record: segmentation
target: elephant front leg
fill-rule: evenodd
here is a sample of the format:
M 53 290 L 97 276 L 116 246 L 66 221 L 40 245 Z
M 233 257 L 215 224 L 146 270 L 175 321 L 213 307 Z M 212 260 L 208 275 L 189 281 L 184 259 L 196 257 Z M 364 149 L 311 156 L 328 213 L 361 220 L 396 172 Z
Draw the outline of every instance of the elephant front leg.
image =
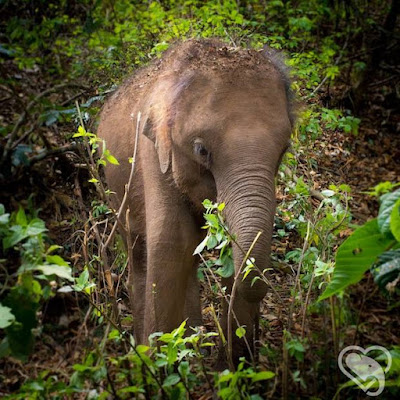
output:
M 186 294 L 188 286 L 189 277 L 192 272 L 193 264 L 193 258 L 192 254 L 194 249 L 195 243 L 191 240 L 192 234 L 180 229 L 178 235 L 170 229 L 174 224 L 168 224 L 168 237 L 175 240 L 162 240 L 159 235 L 164 230 L 159 230 L 155 238 L 148 240 L 147 249 L 147 271 L 146 294 L 146 303 L 144 321 L 144 328 L 145 340 L 152 332 L 169 332 L 178 327 L 186 317 L 185 312 L 184 314 Z
M 202 325 L 202 318 L 200 298 L 200 287 L 197 275 L 198 264 L 198 260 L 195 259 L 189 275 L 185 301 L 184 314 L 188 319 L 188 326 L 193 327 Z
M 136 235 L 132 235 L 132 241 L 134 244 L 131 254 L 130 267 L 128 273 L 128 279 L 127 286 L 131 308 L 133 315 L 133 324 L 135 340 L 139 343 L 143 342 L 143 330 L 145 307 L 145 296 L 144 296 L 146 288 L 146 269 L 145 250 L 145 246 L 142 238 Z

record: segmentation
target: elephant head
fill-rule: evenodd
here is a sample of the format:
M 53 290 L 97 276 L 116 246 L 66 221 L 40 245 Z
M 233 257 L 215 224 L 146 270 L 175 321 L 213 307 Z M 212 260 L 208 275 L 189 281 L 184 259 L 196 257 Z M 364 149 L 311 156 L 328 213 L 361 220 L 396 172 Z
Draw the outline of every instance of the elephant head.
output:
M 196 42 L 190 41 L 165 56 L 170 65 L 160 65 L 163 72 L 150 90 L 152 94 L 141 107 L 147 111 L 143 117 L 142 133 L 153 141 L 157 149 L 161 172 L 171 178 L 197 215 L 202 215 L 202 201 L 207 198 L 225 203 L 225 218 L 230 230 L 237 237 L 233 252 L 236 272 L 242 263 L 243 253 L 247 251 L 258 233 L 263 232 L 251 254 L 261 272 L 269 266 L 270 246 L 275 209 L 275 195 L 274 178 L 282 156 L 288 146 L 293 120 L 289 83 L 281 63 L 265 51 L 229 49 L 219 41 Z M 259 303 L 268 289 L 261 279 L 251 285 L 255 272 L 239 284 L 234 310 L 241 325 L 246 325 L 248 342 L 253 342 L 256 336 Z M 238 342 L 235 347 L 239 349 L 244 346 Z M 238 349 L 238 355 L 244 352 Z

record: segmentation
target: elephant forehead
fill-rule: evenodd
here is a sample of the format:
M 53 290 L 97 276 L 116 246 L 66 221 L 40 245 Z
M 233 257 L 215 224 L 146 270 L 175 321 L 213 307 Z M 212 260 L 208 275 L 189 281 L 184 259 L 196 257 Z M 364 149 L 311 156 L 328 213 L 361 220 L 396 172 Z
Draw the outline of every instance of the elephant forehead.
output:
M 275 79 L 261 81 L 254 79 L 243 78 L 240 82 L 235 82 L 231 76 L 226 77 L 212 76 L 210 77 L 195 77 L 190 84 L 186 86 L 184 93 L 178 99 L 179 103 L 176 108 L 176 116 L 193 125 L 198 124 L 200 129 L 204 129 L 204 124 L 209 125 L 210 129 L 217 127 L 226 128 L 226 125 L 242 123 L 248 125 L 248 121 L 259 122 L 270 125 L 276 124 L 280 126 L 287 123 L 288 119 L 286 94 L 282 83 Z

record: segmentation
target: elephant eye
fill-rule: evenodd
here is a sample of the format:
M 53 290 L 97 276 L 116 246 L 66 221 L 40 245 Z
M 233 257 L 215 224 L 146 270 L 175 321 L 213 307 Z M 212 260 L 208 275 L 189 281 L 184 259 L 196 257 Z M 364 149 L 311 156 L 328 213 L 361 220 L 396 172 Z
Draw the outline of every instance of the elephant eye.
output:
M 209 156 L 209 152 L 208 151 L 204 145 L 204 144 L 199 141 L 195 141 L 193 146 L 194 152 L 197 155 L 199 155 L 203 157 L 207 157 Z

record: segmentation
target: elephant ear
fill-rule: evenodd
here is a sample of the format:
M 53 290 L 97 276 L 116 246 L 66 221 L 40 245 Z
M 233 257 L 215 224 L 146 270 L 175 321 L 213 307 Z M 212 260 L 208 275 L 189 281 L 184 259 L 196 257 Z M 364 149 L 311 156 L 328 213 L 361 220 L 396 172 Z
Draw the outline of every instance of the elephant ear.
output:
M 149 111 L 145 116 L 141 131 L 144 135 L 154 142 L 158 155 L 161 172 L 164 174 L 168 171 L 171 157 L 171 142 L 170 127 L 168 121 L 168 111 L 166 106 L 154 103 L 153 103 L 148 106 Z

